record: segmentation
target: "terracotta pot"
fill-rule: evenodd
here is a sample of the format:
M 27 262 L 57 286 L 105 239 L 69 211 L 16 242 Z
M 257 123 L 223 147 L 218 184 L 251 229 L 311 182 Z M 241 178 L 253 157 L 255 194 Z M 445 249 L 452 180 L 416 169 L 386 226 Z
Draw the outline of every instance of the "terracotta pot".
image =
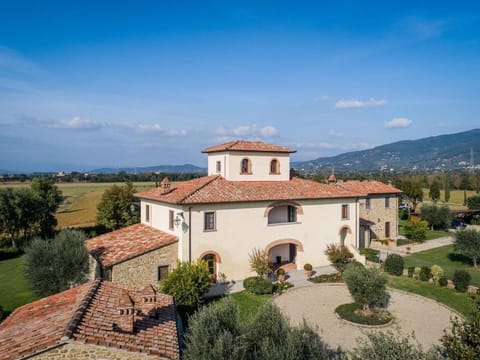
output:
M 277 277 L 278 281 L 282 282 L 285 281 L 285 274 L 279 275 L 281 274 L 277 275 Z
M 307 277 L 311 277 L 313 273 L 313 270 L 308 270 L 310 271 L 305 270 L 305 274 Z

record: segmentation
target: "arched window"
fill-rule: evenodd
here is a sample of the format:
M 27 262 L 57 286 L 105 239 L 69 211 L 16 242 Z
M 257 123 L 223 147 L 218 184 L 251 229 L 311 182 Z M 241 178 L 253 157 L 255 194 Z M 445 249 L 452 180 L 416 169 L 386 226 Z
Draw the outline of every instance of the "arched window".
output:
M 268 214 L 268 224 L 297 223 L 297 207 L 290 205 L 280 205 L 282 206 L 277 206 L 271 209 Z
M 280 174 L 280 165 L 278 160 L 276 159 L 272 159 L 270 165 L 270 173 L 273 174 Z
M 251 174 L 251 161 L 247 158 L 243 158 L 241 162 L 241 174 Z

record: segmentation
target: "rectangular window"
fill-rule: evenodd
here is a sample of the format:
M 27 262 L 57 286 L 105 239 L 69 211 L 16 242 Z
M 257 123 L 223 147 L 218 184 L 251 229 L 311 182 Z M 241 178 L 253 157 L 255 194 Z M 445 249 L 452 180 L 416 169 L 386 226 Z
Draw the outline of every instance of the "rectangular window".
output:
M 294 206 L 290 206 L 289 204 L 288 209 L 288 222 L 297 222 L 297 210 Z
M 215 212 L 205 212 L 204 215 L 204 230 L 207 231 L 214 230 L 216 229 L 215 218 Z
M 174 212 L 173 210 L 169 210 L 169 229 L 172 230 L 174 229 Z
M 342 205 L 342 219 L 348 219 L 349 217 L 349 205 Z
M 145 208 L 145 220 L 146 222 L 150 222 L 150 205 L 146 205 Z
M 385 238 L 390 238 L 390 222 L 385 222 Z
M 216 172 L 219 173 L 221 172 L 221 161 L 216 161 Z
M 165 278 L 168 274 L 169 270 L 169 266 L 167 265 L 161 265 L 163 266 L 159 266 L 157 272 L 157 281 L 161 281 L 161 280 L 165 279 Z
M 385 208 L 389 208 L 390 206 L 390 199 L 389 197 L 385 197 Z
M 366 198 L 365 203 L 365 208 L 366 210 L 370 210 L 371 206 L 370 198 Z

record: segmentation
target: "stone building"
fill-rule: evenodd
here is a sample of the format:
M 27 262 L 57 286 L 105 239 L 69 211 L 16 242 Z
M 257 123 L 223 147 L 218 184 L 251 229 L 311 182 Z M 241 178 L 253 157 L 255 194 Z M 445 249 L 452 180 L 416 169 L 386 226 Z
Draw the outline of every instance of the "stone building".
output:
M 171 296 L 158 293 L 150 286 L 140 289 L 100 280 L 96 280 L 23 306 L 15 310 L 0 326 L 0 357 L 5 360 L 30 358 L 39 359 L 179 359 L 179 341 L 174 300 Z

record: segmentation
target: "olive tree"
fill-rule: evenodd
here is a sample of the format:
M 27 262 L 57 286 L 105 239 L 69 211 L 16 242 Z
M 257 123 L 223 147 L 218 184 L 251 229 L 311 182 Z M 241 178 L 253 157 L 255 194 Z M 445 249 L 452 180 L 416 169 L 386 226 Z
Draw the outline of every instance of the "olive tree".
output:
M 477 261 L 480 257 L 480 232 L 472 229 L 468 229 L 459 231 L 455 234 L 454 245 L 454 251 L 459 254 L 471 259 L 475 268 L 477 265 Z
M 139 222 L 139 214 L 138 210 L 132 211 L 131 207 L 134 201 L 134 196 L 135 190 L 131 182 L 125 182 L 127 183 L 123 186 L 114 185 L 106 190 L 105 191 L 97 208 L 97 220 L 98 224 L 103 225 L 108 228 L 115 230 Z

